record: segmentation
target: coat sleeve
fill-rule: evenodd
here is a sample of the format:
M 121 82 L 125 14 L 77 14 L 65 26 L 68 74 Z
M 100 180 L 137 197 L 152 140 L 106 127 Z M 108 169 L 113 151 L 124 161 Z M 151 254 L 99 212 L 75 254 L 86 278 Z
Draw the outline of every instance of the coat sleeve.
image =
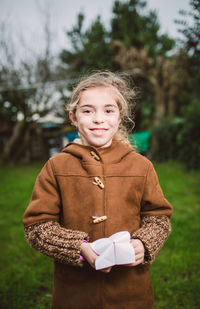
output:
M 141 202 L 141 216 L 147 215 L 151 215 L 156 216 L 154 215 L 162 216 L 162 215 L 170 217 L 172 214 L 172 207 L 168 201 L 166 200 L 164 196 L 158 180 L 158 178 L 154 168 L 151 162 L 149 162 L 149 166 L 144 187 L 143 194 Z
M 155 259 L 157 255 L 163 246 L 171 231 L 171 226 L 169 217 L 165 216 L 143 216 L 141 220 L 141 227 L 136 231 L 132 234 L 132 238 L 141 240 L 144 246 L 145 250 L 144 264 L 152 264 Z
M 143 243 L 145 248 L 145 263 L 152 263 L 164 244 L 170 233 L 171 229 L 170 218 L 172 214 L 172 206 L 165 198 L 159 183 L 157 175 L 153 166 L 151 162 L 149 162 L 149 165 L 143 192 L 141 203 L 141 221 L 140 228 L 132 234 L 132 238 L 140 239 Z
M 80 249 L 83 238 L 88 240 L 88 235 L 85 233 L 80 231 L 72 230 L 61 227 L 59 223 L 54 221 L 49 221 L 47 222 L 39 223 L 29 226 L 25 227 L 25 235 L 26 239 L 30 246 L 42 253 L 48 256 L 53 258 L 59 262 L 67 264 L 73 266 L 83 266 L 83 262 L 80 259 Z
M 24 226 L 29 226 L 36 223 L 40 222 L 51 221 L 59 221 L 60 214 L 61 202 L 59 191 L 57 184 L 56 179 L 53 172 L 53 167 L 50 159 L 44 166 L 37 178 L 35 184 L 31 199 L 29 204 L 24 214 L 23 220 Z

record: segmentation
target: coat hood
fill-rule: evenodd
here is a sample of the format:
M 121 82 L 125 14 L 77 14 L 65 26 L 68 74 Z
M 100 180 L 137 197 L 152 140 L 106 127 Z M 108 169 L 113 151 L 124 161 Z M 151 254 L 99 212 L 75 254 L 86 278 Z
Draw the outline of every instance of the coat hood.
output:
M 68 153 L 84 161 L 88 161 L 88 152 L 92 152 L 91 151 L 95 152 L 102 162 L 107 163 L 116 163 L 120 162 L 123 158 L 133 151 L 131 147 L 128 145 L 120 141 L 113 141 L 111 145 L 111 146 L 104 148 L 100 148 L 98 149 L 94 147 L 90 146 L 85 146 L 85 145 L 73 142 L 68 144 L 62 151 L 63 152 Z

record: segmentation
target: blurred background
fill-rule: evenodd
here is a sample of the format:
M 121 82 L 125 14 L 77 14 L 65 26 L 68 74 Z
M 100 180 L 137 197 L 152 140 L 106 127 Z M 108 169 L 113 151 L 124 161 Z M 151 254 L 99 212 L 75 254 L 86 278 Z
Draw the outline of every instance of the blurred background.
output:
M 200 308 L 199 292 L 200 288 L 198 263 L 200 259 L 199 240 L 200 171 L 200 0 L 123 0 L 75 0 L 71 1 L 59 0 L 0 0 L 0 160 L 1 198 L 0 202 L 2 219 L 0 220 L 3 254 L 1 258 L 0 302 L 1 308 L 49 308 L 51 294 L 52 270 L 51 261 L 29 248 L 24 239 L 21 218 L 29 200 L 36 176 L 46 160 L 61 150 L 63 146 L 77 137 L 77 133 L 71 125 L 64 108 L 70 97 L 72 89 L 82 76 L 94 70 L 109 70 L 128 75 L 132 86 L 137 90 L 136 105 L 133 101 L 133 113 L 136 126 L 130 132 L 130 141 L 137 144 L 139 151 L 154 161 L 163 190 L 174 207 L 175 213 L 172 221 L 174 234 L 170 239 L 159 260 L 153 264 L 152 278 L 155 288 L 157 303 L 156 308 Z
M 43 160 L 57 152 L 69 141 L 73 140 L 75 133 L 64 111 L 64 106 L 69 98 L 73 87 L 83 75 L 93 70 L 104 69 L 116 72 L 124 72 L 129 75 L 133 87 L 137 89 L 137 103 L 134 109 L 136 127 L 134 129 L 136 141 L 141 152 L 148 150 L 150 156 L 158 160 L 177 159 L 183 161 L 188 169 L 200 168 L 200 150 L 199 146 L 200 120 L 200 75 L 199 66 L 200 62 L 199 21 L 199 1 L 158 1 L 154 0 L 144 1 L 91 1 L 75 0 L 72 7 L 71 1 L 37 1 L 33 0 L 1 1 L 0 36 L 0 155 L 1 161 L 9 163 L 30 162 L 34 160 Z

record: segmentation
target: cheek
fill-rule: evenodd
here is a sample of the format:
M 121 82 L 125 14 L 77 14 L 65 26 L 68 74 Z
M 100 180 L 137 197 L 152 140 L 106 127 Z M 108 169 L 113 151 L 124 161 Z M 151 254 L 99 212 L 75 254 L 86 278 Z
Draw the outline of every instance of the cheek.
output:
M 117 119 L 116 117 L 114 121 L 113 119 L 113 123 L 115 126 L 119 126 L 121 122 L 121 118 L 119 117 L 117 117 Z
M 82 118 L 82 117 L 78 119 L 78 126 L 82 128 L 84 128 L 85 126 L 85 128 L 89 125 L 89 121 L 90 122 L 88 118 Z
M 112 119 L 110 122 L 110 126 L 111 126 L 113 130 L 117 131 L 119 127 L 120 124 L 120 120 L 115 118 L 116 119 Z

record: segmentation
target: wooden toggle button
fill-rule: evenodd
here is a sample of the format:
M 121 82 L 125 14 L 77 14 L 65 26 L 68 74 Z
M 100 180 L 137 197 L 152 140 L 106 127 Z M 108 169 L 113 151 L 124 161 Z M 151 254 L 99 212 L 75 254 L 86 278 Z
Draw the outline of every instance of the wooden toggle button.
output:
M 103 189 L 104 188 L 104 184 L 103 183 L 98 177 L 94 177 L 94 181 L 93 184 L 96 184 L 99 188 Z
M 98 161 L 100 161 L 101 160 L 99 156 L 93 151 L 90 152 L 90 153 L 93 158 Z
M 99 216 L 101 217 L 95 216 L 91 217 L 93 218 L 93 223 L 96 224 L 104 221 L 107 220 L 107 216 L 105 215 L 103 216 Z

